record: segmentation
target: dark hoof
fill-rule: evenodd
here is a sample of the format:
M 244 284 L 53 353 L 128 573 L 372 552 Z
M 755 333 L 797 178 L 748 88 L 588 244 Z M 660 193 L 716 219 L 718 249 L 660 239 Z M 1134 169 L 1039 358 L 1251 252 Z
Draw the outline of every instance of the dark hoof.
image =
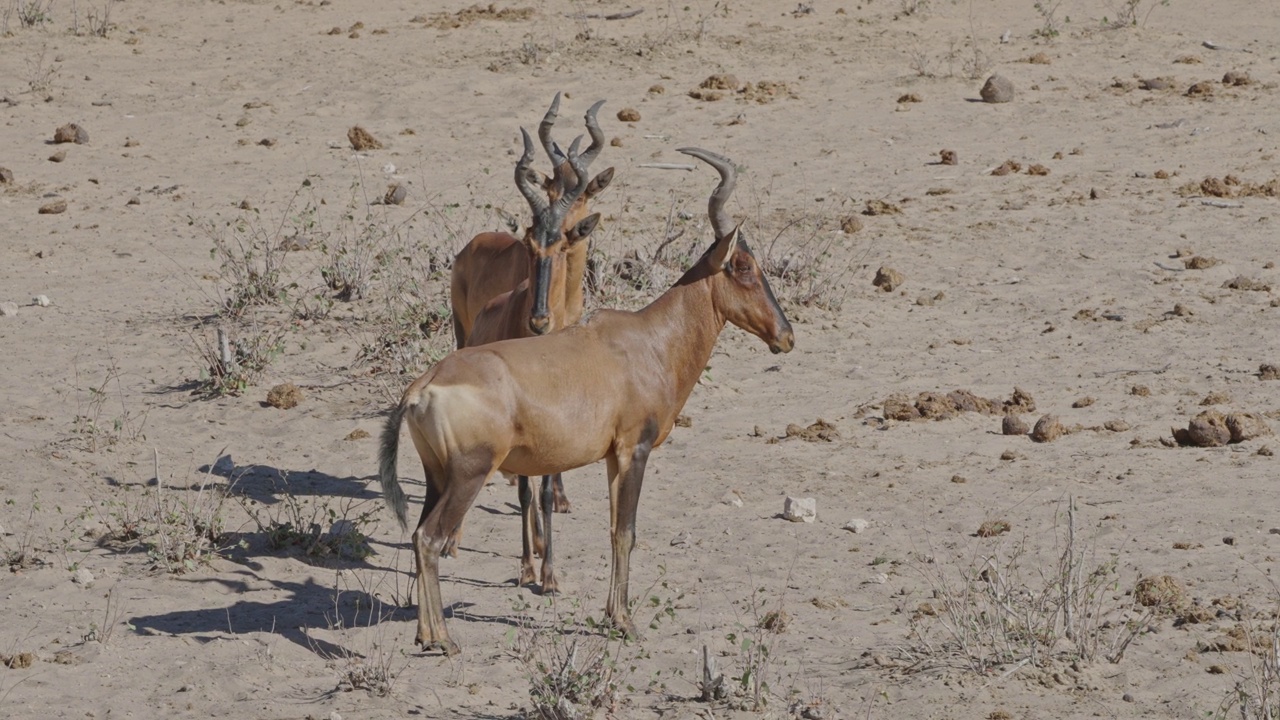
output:
M 557 596 L 561 594 L 557 584 L 554 580 L 550 582 L 544 582 L 540 585 L 539 594 L 543 596 Z
M 437 641 L 420 642 L 422 653 L 431 653 L 438 650 L 443 656 L 451 656 L 456 655 L 460 652 L 460 648 L 456 643 L 451 640 Z

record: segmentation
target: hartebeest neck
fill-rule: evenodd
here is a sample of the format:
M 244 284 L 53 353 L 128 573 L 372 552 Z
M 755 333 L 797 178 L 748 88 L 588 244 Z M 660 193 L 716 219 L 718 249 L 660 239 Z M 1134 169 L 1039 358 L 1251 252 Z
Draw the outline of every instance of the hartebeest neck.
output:
M 716 278 L 704 261 L 700 261 L 662 295 L 640 311 L 641 316 L 652 321 L 655 326 L 652 351 L 664 367 L 666 377 L 674 380 L 681 406 L 691 393 L 709 360 L 718 337 L 727 322 L 725 316 L 715 304 L 712 284 Z
M 565 262 L 564 297 L 564 326 L 577 324 L 582 318 L 585 306 L 584 287 L 584 279 L 587 266 L 589 246 L 587 242 L 580 242 L 568 251 Z

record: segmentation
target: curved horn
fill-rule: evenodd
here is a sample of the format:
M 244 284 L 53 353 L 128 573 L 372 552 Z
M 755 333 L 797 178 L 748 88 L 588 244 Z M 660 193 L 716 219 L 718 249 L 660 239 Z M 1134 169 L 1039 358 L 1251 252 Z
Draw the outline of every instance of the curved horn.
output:
M 585 115 L 585 124 L 592 141 L 582 157 L 584 169 L 589 167 L 599 154 L 605 145 L 605 136 L 599 125 L 596 115 L 606 100 L 599 100 L 588 109 Z
M 523 153 L 515 168 L 515 180 L 517 187 L 529 204 L 534 216 L 535 220 L 548 209 L 548 202 L 530 180 L 529 166 L 533 159 L 534 151 L 532 140 L 527 130 L 521 127 L 524 149 Z
M 576 182 L 573 188 L 565 188 L 565 192 L 557 199 L 552 209 L 553 214 L 557 225 L 562 222 L 568 210 L 584 193 L 589 183 L 586 167 L 582 156 L 577 153 L 582 136 L 578 136 L 570 146 L 567 161 L 574 175 Z
M 736 185 L 736 166 L 728 158 L 700 148 L 687 147 L 678 149 L 678 152 L 697 158 L 709 164 L 718 171 L 721 177 L 721 182 L 711 194 L 708 204 L 708 212 L 717 241 L 733 230 L 734 225 L 724 207 Z
M 556 148 L 551 136 L 551 130 L 557 118 L 561 97 L 561 93 L 557 92 L 550 106 L 539 125 L 538 136 L 543 147 L 554 168 L 558 168 L 564 160 L 557 160 Z

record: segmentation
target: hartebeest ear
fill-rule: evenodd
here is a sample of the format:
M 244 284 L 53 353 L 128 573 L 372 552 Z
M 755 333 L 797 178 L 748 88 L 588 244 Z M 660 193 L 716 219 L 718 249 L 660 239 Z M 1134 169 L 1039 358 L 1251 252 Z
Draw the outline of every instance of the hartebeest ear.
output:
M 713 268 L 722 269 L 727 269 L 738 247 L 738 237 L 741 225 L 740 224 L 724 237 L 719 239 L 712 249 L 710 259 Z
M 526 173 L 530 182 L 540 187 L 546 192 L 552 187 L 554 180 L 553 176 L 548 176 L 533 168 L 529 168 Z
M 593 213 L 580 221 L 568 232 L 568 242 L 572 245 L 587 238 L 596 228 L 601 218 L 601 213 Z
M 598 194 L 607 188 L 613 179 L 615 171 L 615 167 L 609 167 L 594 177 L 588 185 L 584 193 L 584 197 L 590 198 Z

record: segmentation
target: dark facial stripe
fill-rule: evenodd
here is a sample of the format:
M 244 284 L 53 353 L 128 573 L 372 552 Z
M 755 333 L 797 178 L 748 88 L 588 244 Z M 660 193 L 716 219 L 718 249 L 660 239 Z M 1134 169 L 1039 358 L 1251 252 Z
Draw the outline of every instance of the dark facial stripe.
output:
M 552 261 L 549 257 L 539 257 L 536 261 L 536 271 L 533 288 L 534 298 L 532 313 L 532 318 L 545 318 L 549 317 L 548 298 L 551 283 Z

